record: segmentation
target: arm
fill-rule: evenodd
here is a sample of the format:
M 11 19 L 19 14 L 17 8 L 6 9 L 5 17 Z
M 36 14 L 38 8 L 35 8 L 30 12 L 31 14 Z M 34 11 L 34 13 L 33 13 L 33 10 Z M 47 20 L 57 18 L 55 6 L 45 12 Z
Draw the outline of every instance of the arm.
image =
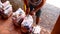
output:
M 30 10 L 28 2 L 28 0 L 24 0 L 24 4 L 26 5 L 26 12 L 25 12 L 27 16 L 29 14 Z
M 36 7 L 34 11 L 36 12 L 40 9 L 41 9 L 44 4 L 45 4 L 46 0 L 42 0 L 42 2 Z
M 27 8 L 29 6 L 28 1 L 29 0 L 24 0 L 24 4 L 26 4 Z

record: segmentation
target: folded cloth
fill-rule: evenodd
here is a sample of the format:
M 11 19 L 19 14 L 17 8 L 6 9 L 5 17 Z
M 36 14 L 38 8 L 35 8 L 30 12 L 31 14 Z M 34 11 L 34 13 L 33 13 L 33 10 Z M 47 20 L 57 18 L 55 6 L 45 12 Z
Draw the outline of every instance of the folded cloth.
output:
M 0 14 L 4 17 L 2 18 L 6 18 L 10 17 L 11 13 L 12 15 L 12 6 L 9 1 L 4 2 L 6 3 L 2 3 L 3 8 L 0 8 L 4 10 L 2 12 L 0 9 Z
M 4 9 L 4 10 L 9 9 L 7 8 L 12 6 L 9 1 L 7 1 L 3 3 Z
M 1 0 L 0 1 L 0 16 L 2 12 L 3 15 L 2 11 L 3 12 L 4 11 L 3 8 L 3 2 L 2 4 Z
M 3 4 L 2 4 L 1 0 L 0 1 L 0 8 L 3 8 Z
M 23 20 L 25 16 L 25 12 L 20 8 L 15 12 L 13 14 L 13 18 L 12 16 L 13 21 L 15 24 L 16 25 L 20 25 L 19 22 L 20 24 Z
M 25 27 L 29 29 L 31 28 L 33 23 L 33 19 L 31 15 L 27 15 L 24 19 L 22 23 L 21 24 Z

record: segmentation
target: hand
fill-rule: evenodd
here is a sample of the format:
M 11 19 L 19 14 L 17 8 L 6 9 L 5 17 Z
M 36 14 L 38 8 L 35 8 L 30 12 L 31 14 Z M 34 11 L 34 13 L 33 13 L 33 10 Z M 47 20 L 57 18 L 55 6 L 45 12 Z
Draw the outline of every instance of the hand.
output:
M 35 11 L 34 10 L 30 12 L 30 15 L 35 15 Z
M 27 8 L 26 10 L 26 14 L 27 16 L 30 12 L 30 8 Z

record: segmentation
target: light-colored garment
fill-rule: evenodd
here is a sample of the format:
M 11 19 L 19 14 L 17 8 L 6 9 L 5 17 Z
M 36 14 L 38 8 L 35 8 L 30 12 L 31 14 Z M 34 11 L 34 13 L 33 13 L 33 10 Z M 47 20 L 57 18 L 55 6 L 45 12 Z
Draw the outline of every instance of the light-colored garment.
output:
M 6 1 L 4 5 L 3 3 L 4 9 L 3 7 L 4 11 L 5 9 L 4 14 L 8 15 L 10 12 L 12 8 L 12 6 L 9 1 Z
M 14 17 L 12 17 L 14 21 L 15 19 L 17 23 L 23 18 L 25 17 L 25 12 L 20 8 L 15 12 L 14 12 L 12 16 Z
M 41 28 L 41 27 L 37 25 L 35 26 L 34 26 L 32 31 L 33 31 L 34 34 L 40 34 Z
M 0 8 L 4 7 L 3 6 L 2 2 L 1 1 L 1 0 L 0 1 Z
M 3 3 L 0 1 L 0 8 L 4 10 L 1 12 L 5 18 L 10 16 L 12 13 L 12 6 L 9 1 L 7 1 Z
M 25 17 L 22 23 L 23 26 L 28 26 L 29 28 L 32 27 L 33 21 L 33 19 L 31 15 L 29 15 Z
M 20 8 L 15 12 L 13 13 L 13 17 L 14 15 L 17 19 L 18 17 L 21 18 L 25 17 L 25 12 Z

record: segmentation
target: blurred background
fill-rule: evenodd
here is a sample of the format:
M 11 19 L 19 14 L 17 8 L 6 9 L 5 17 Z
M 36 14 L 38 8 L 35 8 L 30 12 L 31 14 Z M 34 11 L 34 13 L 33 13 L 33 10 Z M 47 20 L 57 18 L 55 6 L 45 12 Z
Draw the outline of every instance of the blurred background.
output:
M 59 8 L 60 8 L 60 0 L 47 0 L 46 2 Z
M 46 2 L 44 6 L 43 6 L 41 10 L 42 10 L 41 17 L 40 15 L 41 21 L 42 22 L 38 24 L 43 28 L 42 30 L 42 34 L 60 34 L 60 0 L 46 0 Z M 20 32 L 18 28 L 16 29 L 13 25 L 10 17 L 9 19 L 5 21 L 1 20 L 0 21 L 0 34 L 4 32 L 4 33 L 13 34 L 20 34 Z M 9 1 L 10 1 L 13 6 L 14 11 L 16 11 L 19 7 L 23 8 L 23 3 L 24 5 L 23 1 L 19 0 L 7 0 Z M 2 0 L 2 2 L 5 2 L 6 0 Z

